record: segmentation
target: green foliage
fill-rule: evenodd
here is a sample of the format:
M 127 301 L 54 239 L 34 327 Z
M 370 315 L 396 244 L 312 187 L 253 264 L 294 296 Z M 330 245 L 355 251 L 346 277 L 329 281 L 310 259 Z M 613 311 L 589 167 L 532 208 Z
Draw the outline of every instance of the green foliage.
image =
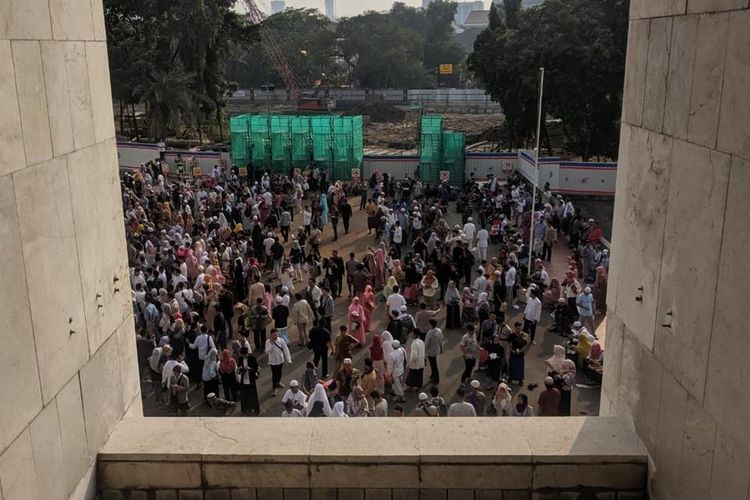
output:
M 370 12 L 362 15 L 343 20 L 338 24 L 339 46 L 343 60 L 350 66 L 352 83 L 369 88 L 393 88 L 430 85 L 430 78 L 422 63 L 424 52 L 424 43 L 421 36 L 415 36 L 413 32 L 392 20 L 388 14 Z
M 493 97 L 503 105 L 507 121 L 508 141 L 512 147 L 528 146 L 534 138 L 538 87 L 538 67 L 545 66 L 545 112 L 563 121 L 567 149 L 585 159 L 595 156 L 616 157 L 617 151 L 627 37 L 628 0 L 547 0 L 542 6 L 520 11 L 516 8 L 517 0 L 506 0 L 503 15 L 496 11 L 491 16 L 493 24 L 478 37 L 468 61 L 469 68 Z
M 226 95 L 234 86 L 224 78 L 226 62 L 229 56 L 232 41 L 252 40 L 255 31 L 233 9 L 234 2 L 230 0 L 105 0 L 104 4 L 112 85 L 114 98 L 125 104 L 145 104 L 148 133 L 155 139 L 165 139 L 169 134 L 179 133 L 184 125 L 194 125 L 201 134 L 201 123 L 212 116 L 221 121 Z
M 327 81 L 338 79 L 341 73 L 345 73 L 345 68 L 336 58 L 336 33 L 334 23 L 314 9 L 289 9 L 271 16 L 265 21 L 267 27 L 274 35 L 294 72 L 306 86 L 313 87 L 316 80 L 321 80 L 324 73 Z M 284 83 L 274 69 L 260 41 L 252 44 L 236 43 L 228 67 L 227 78 L 238 83 L 241 88 L 256 88 L 268 83 L 272 83 L 281 88 Z
M 454 2 L 432 2 L 426 10 L 396 2 L 390 11 L 383 13 L 369 12 L 334 23 L 313 9 L 288 9 L 272 16 L 265 22 L 274 33 L 294 72 L 309 89 L 317 79 L 328 85 L 354 85 L 372 88 L 434 87 L 436 83 L 435 73 L 440 64 L 449 63 L 457 65 L 466 57 L 462 48 L 453 41 L 452 21 L 457 7 Z M 283 83 L 277 76 L 260 43 L 250 45 L 237 45 L 228 66 L 227 78 L 238 82 L 241 87 L 256 88 L 269 82 L 283 87 Z

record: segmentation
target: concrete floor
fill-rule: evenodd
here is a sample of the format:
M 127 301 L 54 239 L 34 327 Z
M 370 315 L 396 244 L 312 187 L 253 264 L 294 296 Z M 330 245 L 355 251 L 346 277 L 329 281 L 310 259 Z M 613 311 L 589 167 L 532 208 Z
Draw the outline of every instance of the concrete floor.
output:
M 321 254 L 326 257 L 334 247 L 346 261 L 350 252 L 355 252 L 358 258 L 362 256 L 369 246 L 374 244 L 374 235 L 367 236 L 366 215 L 352 199 L 352 205 L 355 209 L 349 235 L 344 235 L 340 224 L 340 239 L 334 242 L 330 226 L 325 227 Z M 444 330 L 446 352 L 438 358 L 441 377 L 440 392 L 449 404 L 457 399 L 456 394 L 464 364 L 458 345 L 464 330 Z M 554 345 L 560 341 L 561 336 L 547 331 L 551 321 L 549 311 L 545 309 L 536 334 L 537 344 L 532 346 L 526 357 L 526 385 L 533 383 L 541 386 L 546 375 L 545 360 L 551 356 Z M 266 355 L 262 352 L 257 359 L 264 370 L 258 382 L 258 389 L 262 416 L 279 416 L 282 411 L 281 399 L 284 391 L 279 391 L 276 397 L 271 396 L 271 372 L 266 363 Z M 283 381 L 287 386 L 290 379 L 301 379 L 306 362 L 312 360 L 312 352 L 296 345 L 296 328 L 290 327 L 290 349 L 293 360 L 292 365 L 284 365 Z M 600 389 L 575 388 L 573 392 L 572 415 L 598 415 Z M 561 277 L 567 266 L 568 249 L 561 240 L 553 250 L 552 262 L 546 266 L 551 277 Z M 215 412 L 203 404 L 201 390 L 194 388 L 190 395 L 190 416 L 215 416 Z M 168 408 L 154 404 L 150 396 L 150 384 L 144 383 L 142 389 L 144 396 L 144 416 L 169 416 Z M 378 302 L 373 316 L 371 332 L 384 330 L 388 322 L 383 302 Z M 333 324 L 334 335 L 338 330 L 338 326 L 345 323 L 346 311 L 349 303 L 345 295 L 337 301 Z M 529 391 L 525 385 L 522 389 L 515 383 L 511 388 L 514 395 L 522 391 L 529 396 L 530 402 L 535 408 L 540 388 Z M 369 349 L 356 349 L 352 356 L 354 367 L 361 370 L 364 366 L 364 360 L 369 354 Z M 417 393 L 407 393 L 404 407 L 408 416 L 417 404 Z M 511 311 L 507 322 L 522 321 L 522 309 Z M 460 221 L 460 214 L 451 211 L 446 217 L 450 226 Z M 474 374 L 484 387 L 487 380 L 483 371 L 479 371 Z M 437 317 L 440 327 L 446 322 L 444 307 Z M 498 248 L 491 246 L 487 255 L 492 256 Z M 425 370 L 425 382 L 427 382 L 429 371 L 429 366 Z M 418 308 L 411 306 L 409 312 L 413 315 Z M 329 373 L 331 369 L 332 360 L 329 360 Z M 579 374 L 579 383 L 583 379 Z

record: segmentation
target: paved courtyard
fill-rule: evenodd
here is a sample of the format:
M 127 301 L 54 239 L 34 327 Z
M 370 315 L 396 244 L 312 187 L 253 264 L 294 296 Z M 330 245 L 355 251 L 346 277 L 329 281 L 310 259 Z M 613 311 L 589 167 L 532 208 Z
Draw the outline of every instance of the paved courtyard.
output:
M 536 406 L 539 391 L 543 390 L 543 380 L 546 375 L 545 360 L 551 356 L 554 344 L 561 343 L 561 337 L 557 333 L 547 332 L 551 324 L 550 311 L 545 308 L 536 335 L 537 344 L 531 347 L 526 357 L 526 378 L 523 389 L 516 384 L 511 386 L 513 393 L 526 392 L 532 406 Z M 439 326 L 443 328 L 445 339 L 445 353 L 438 358 L 441 377 L 440 392 L 449 404 L 457 399 L 456 395 L 464 365 L 458 345 L 464 330 L 445 330 L 445 307 L 437 316 Z M 338 241 L 333 241 L 333 233 L 329 224 L 323 234 L 322 256 L 329 256 L 332 249 L 337 249 L 346 260 L 350 252 L 354 252 L 359 260 L 370 246 L 375 244 L 374 235 L 367 235 L 366 213 L 357 209 L 359 202 L 352 199 L 351 203 L 355 210 L 348 235 L 344 235 L 340 224 Z M 271 371 L 267 365 L 265 353 L 255 353 L 263 372 L 257 384 L 262 416 L 279 416 L 283 410 L 281 403 L 282 391 L 272 398 Z M 291 379 L 301 379 L 307 361 L 312 361 L 312 352 L 296 345 L 296 328 L 290 326 L 290 350 L 293 360 L 292 365 L 285 365 L 282 382 L 287 385 Z M 572 397 L 572 416 L 599 415 L 599 388 L 575 388 Z M 561 277 L 567 266 L 568 249 L 561 239 L 553 250 L 552 262 L 546 265 L 551 277 Z M 150 396 L 151 390 L 149 382 L 144 381 L 142 389 L 144 400 L 144 416 L 170 416 L 168 407 L 155 405 Z M 190 416 L 215 416 L 214 411 L 203 404 L 202 391 L 194 387 L 190 395 Z M 384 304 L 377 299 L 370 332 L 382 332 L 386 327 L 388 320 Z M 332 334 L 337 334 L 339 326 L 346 323 L 346 312 L 349 302 L 344 294 L 336 303 Z M 364 360 L 369 354 L 368 349 L 355 349 L 352 358 L 354 367 L 361 370 L 364 366 Z M 407 403 L 402 404 L 408 416 L 417 404 L 417 393 L 406 392 Z M 450 211 L 445 217 L 450 226 L 460 222 L 460 217 L 451 203 Z M 508 324 L 512 325 L 513 321 L 522 321 L 522 308 L 508 312 Z M 485 386 L 487 380 L 483 371 L 477 371 L 474 376 Z M 489 246 L 488 257 L 494 255 L 497 250 L 497 246 Z M 597 332 L 604 346 L 603 328 L 599 327 Z M 537 388 L 528 391 L 528 384 L 538 384 Z M 409 311 L 412 315 L 417 311 L 417 307 L 410 307 Z M 425 370 L 425 383 L 428 379 L 429 366 Z M 583 379 L 579 372 L 578 378 L 579 384 Z M 423 390 L 428 391 L 430 385 L 426 385 Z M 298 290 L 305 285 L 299 283 Z M 329 365 L 334 362 L 330 358 Z M 389 401 L 391 409 L 394 405 Z

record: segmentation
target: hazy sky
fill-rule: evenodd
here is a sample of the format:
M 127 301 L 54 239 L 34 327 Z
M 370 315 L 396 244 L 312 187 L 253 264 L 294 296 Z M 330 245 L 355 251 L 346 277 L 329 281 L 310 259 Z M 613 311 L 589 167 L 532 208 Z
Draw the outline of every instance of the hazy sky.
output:
M 394 0 L 336 0 L 336 8 L 337 16 L 342 17 L 355 15 L 367 10 L 389 10 Z M 303 7 L 316 8 L 324 13 L 324 0 L 286 0 L 287 7 L 301 8 Z M 421 6 L 421 0 L 400 0 L 408 5 L 415 6 Z M 270 0 L 261 0 L 257 3 L 263 10 L 267 10 L 266 6 L 270 6 Z

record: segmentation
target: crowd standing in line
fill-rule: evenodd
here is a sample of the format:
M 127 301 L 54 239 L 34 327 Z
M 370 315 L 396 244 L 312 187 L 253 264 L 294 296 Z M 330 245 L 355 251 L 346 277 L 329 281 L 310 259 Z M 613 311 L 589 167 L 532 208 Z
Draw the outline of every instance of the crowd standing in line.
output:
M 367 183 L 330 183 L 324 171 L 278 173 L 258 172 L 242 179 L 237 169 L 214 168 L 208 179 L 171 179 L 157 161 L 123 176 L 123 201 L 140 364 L 145 376 L 150 376 L 153 402 L 168 405 L 174 414 L 186 415 L 191 406 L 190 387 L 201 386 L 203 402 L 219 414 L 260 415 L 258 383 L 265 367 L 271 372 L 271 398 L 283 390 L 278 413 L 285 417 L 442 416 L 495 415 L 499 416 L 570 415 L 577 370 L 584 372 L 586 385 L 600 384 L 604 351 L 594 335 L 595 317 L 603 312 L 609 257 L 596 221 L 582 219 L 571 204 L 545 187 L 532 217 L 530 191 L 517 177 L 504 186 L 493 178 L 482 184 L 470 180 L 458 196 L 446 183 L 432 189 L 415 178 L 397 182 L 386 174 L 374 173 Z M 548 361 L 545 388 L 533 404 L 524 392 L 525 356 L 536 343 L 536 328 L 545 310 L 551 312 L 560 341 Z M 322 235 L 329 224 L 336 240 L 341 229 L 348 234 L 354 210 L 349 200 L 358 195 L 372 242 L 365 254 L 344 256 L 321 249 Z M 459 347 L 464 363 L 458 402 L 448 405 L 440 392 L 439 358 L 444 354 L 445 331 L 463 329 Z M 553 278 L 546 270 L 555 242 L 565 236 L 572 252 L 565 275 Z M 292 364 L 292 355 L 309 357 L 304 373 L 285 378 L 284 367 Z M 336 299 L 350 301 L 344 322 L 335 333 L 332 325 Z M 411 411 L 403 409 L 405 391 L 418 392 L 418 406 Z M 363 367 L 353 367 L 352 351 L 363 348 L 368 354 Z M 454 205 L 463 222 L 450 227 L 444 215 Z M 387 330 L 373 331 L 374 318 L 387 318 Z M 446 322 L 438 322 L 437 315 L 444 307 Z M 479 370 L 485 371 L 485 388 L 478 379 Z M 498 252 L 488 253 L 490 245 L 498 245 Z

